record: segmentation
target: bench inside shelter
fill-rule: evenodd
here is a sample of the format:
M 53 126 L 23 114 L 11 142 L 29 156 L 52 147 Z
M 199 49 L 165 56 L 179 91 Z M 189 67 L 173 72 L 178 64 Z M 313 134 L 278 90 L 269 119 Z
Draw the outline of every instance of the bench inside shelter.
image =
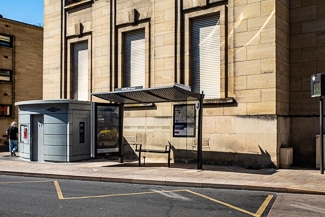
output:
M 135 151 L 139 152 L 139 161 L 138 163 L 140 167 L 141 165 L 141 153 L 145 152 L 152 153 L 167 154 L 168 156 L 168 167 L 170 167 L 170 159 L 171 161 L 170 156 L 171 146 L 172 146 L 170 142 L 168 140 L 168 145 L 166 145 L 164 150 L 152 149 L 144 149 L 142 148 L 142 144 L 136 144 L 136 147 Z

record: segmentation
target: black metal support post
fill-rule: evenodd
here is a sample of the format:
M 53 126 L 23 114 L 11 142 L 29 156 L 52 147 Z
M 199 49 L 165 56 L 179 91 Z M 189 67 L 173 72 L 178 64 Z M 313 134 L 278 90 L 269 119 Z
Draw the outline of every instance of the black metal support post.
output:
M 199 102 L 200 103 L 199 108 L 199 112 L 198 129 L 198 134 L 197 155 L 197 169 L 202 169 L 202 127 L 203 109 L 203 101 L 204 95 L 202 91 L 202 93 Z
M 324 149 L 323 128 L 323 97 L 320 97 L 320 153 L 321 151 L 320 160 L 320 168 L 321 174 L 324 174 Z
M 124 104 L 123 104 L 119 106 L 119 113 L 120 117 L 119 122 L 120 120 L 119 127 L 119 151 L 118 156 L 119 154 L 118 160 L 119 158 L 118 162 L 121 163 L 125 162 L 124 161 L 124 145 L 123 128 L 124 112 Z

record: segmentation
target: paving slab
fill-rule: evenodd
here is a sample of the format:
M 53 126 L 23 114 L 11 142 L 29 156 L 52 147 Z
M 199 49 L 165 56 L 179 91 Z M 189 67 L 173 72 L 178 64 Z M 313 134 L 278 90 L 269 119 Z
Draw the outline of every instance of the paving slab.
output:
M 290 193 L 304 193 L 325 195 L 325 176 L 316 169 L 304 169 L 300 168 L 282 169 L 246 169 L 237 167 L 227 166 L 203 165 L 203 169 L 200 170 L 196 169 L 196 165 L 185 163 L 171 164 L 171 167 L 167 167 L 166 163 L 152 163 L 148 162 L 145 166 L 138 166 L 138 161 L 127 161 L 124 163 L 120 163 L 115 159 L 104 158 L 87 160 L 78 162 L 64 163 L 28 161 L 19 157 L 10 157 L 8 152 L 0 152 L 0 174 L 23 176 L 28 176 L 52 178 L 85 180 L 128 183 L 149 184 L 168 185 L 172 186 L 195 187 L 223 188 L 272 191 Z

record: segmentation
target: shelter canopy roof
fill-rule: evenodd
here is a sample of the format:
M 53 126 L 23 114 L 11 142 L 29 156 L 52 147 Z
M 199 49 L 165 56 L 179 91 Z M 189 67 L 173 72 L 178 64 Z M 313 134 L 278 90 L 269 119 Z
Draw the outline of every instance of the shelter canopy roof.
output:
M 140 103 L 138 104 L 153 103 L 171 102 L 190 101 L 195 101 L 201 99 L 201 94 L 197 93 L 191 91 L 189 87 L 184 85 L 178 84 L 174 84 L 173 86 L 169 86 L 153 88 L 142 89 L 132 88 L 121 88 L 112 92 L 92 93 L 93 96 L 100 98 L 119 104 L 135 104 Z

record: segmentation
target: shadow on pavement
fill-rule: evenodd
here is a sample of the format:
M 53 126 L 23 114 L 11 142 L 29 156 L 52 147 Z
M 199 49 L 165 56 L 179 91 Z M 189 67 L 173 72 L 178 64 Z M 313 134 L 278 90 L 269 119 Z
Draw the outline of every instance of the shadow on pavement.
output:
M 273 168 L 263 169 L 247 169 L 238 167 L 228 166 L 223 166 L 207 165 L 203 165 L 203 169 L 201 170 L 208 171 L 218 171 L 229 172 L 234 173 L 232 172 L 241 173 L 254 174 L 271 175 L 277 172 L 277 170 Z M 171 167 L 169 168 L 188 169 L 197 170 L 197 166 L 196 164 L 186 163 L 171 163 Z M 104 166 L 107 167 L 139 167 L 138 162 L 127 162 L 123 163 Z M 166 163 L 159 163 L 147 162 L 149 163 L 142 164 L 140 167 L 164 167 L 168 168 Z

